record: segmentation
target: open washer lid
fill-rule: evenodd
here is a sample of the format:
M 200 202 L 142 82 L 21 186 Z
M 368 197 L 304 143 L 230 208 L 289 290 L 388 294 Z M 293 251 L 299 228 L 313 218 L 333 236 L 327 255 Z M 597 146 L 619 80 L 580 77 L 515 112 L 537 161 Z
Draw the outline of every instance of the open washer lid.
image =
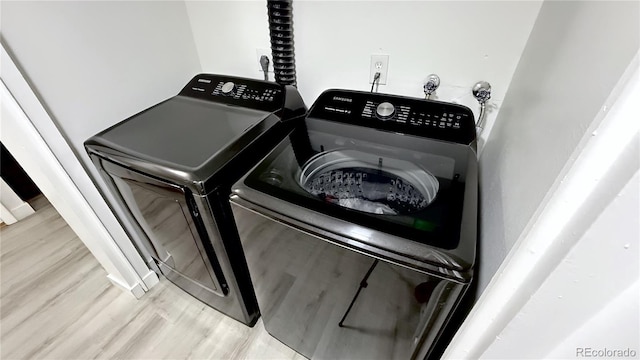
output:
M 469 166 L 474 166 L 475 154 L 468 147 L 409 136 L 397 135 L 392 143 L 379 139 L 375 142 L 368 141 L 379 132 L 373 129 L 363 129 L 350 125 L 307 120 L 306 125 L 297 127 L 290 136 L 281 142 L 244 180 L 244 185 L 259 191 L 295 204 L 307 209 L 332 215 L 359 225 L 413 240 L 420 243 L 451 249 L 457 247 L 460 237 L 461 223 Z M 474 171 L 470 180 L 475 185 Z M 386 141 L 393 139 L 387 134 Z

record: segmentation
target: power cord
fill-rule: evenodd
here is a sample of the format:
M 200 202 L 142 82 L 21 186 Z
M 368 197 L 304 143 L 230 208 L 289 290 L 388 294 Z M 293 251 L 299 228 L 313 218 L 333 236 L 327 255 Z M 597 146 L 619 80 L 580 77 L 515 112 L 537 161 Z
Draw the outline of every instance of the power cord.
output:
M 260 64 L 264 73 L 264 80 L 267 81 L 269 80 L 268 75 L 268 69 L 270 61 L 267 55 L 262 55 L 260 58 Z
M 376 90 L 375 92 L 378 92 L 379 80 L 381 76 L 381 74 L 380 72 L 376 72 L 374 76 L 370 92 L 374 92 L 374 85 L 376 86 Z

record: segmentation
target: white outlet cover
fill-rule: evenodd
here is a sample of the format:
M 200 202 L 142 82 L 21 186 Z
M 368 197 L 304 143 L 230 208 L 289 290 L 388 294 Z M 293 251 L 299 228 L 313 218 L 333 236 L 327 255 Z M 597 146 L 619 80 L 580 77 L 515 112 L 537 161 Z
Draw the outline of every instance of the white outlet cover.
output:
M 262 72 L 262 68 L 260 64 L 260 59 L 262 55 L 267 55 L 269 59 L 270 63 L 269 61 L 268 72 L 274 73 L 273 62 L 271 48 L 256 48 L 256 58 L 255 62 L 257 70 L 261 72 Z
M 389 54 L 372 54 L 371 57 L 370 68 L 369 83 L 372 84 L 376 72 L 380 72 L 381 74 L 380 78 L 378 82 L 379 85 L 384 85 L 387 83 L 387 79 L 389 62 Z M 381 64 L 381 66 L 377 66 L 377 64 Z

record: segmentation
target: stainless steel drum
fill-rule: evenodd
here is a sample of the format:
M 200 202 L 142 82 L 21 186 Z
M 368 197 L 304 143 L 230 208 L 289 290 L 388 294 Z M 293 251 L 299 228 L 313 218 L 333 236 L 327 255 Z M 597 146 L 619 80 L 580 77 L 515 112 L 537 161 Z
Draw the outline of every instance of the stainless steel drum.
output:
M 307 161 L 302 168 L 299 178 L 299 183 L 308 193 L 344 207 L 369 213 L 391 215 L 406 214 L 419 211 L 427 207 L 437 196 L 439 185 L 438 179 L 428 171 L 411 162 L 387 157 L 382 157 L 372 154 L 350 149 L 321 152 Z

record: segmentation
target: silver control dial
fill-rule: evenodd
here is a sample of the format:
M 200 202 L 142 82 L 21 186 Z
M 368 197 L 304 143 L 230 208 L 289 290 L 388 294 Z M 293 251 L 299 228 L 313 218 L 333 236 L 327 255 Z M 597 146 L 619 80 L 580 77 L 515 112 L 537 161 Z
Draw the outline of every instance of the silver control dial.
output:
M 379 119 L 385 120 L 389 119 L 393 116 L 395 112 L 395 108 L 394 105 L 388 102 L 383 102 L 378 105 L 376 109 L 376 113 Z
M 223 84 L 221 90 L 222 94 L 227 95 L 232 95 L 235 93 L 236 87 L 234 83 L 232 82 L 227 82 Z

